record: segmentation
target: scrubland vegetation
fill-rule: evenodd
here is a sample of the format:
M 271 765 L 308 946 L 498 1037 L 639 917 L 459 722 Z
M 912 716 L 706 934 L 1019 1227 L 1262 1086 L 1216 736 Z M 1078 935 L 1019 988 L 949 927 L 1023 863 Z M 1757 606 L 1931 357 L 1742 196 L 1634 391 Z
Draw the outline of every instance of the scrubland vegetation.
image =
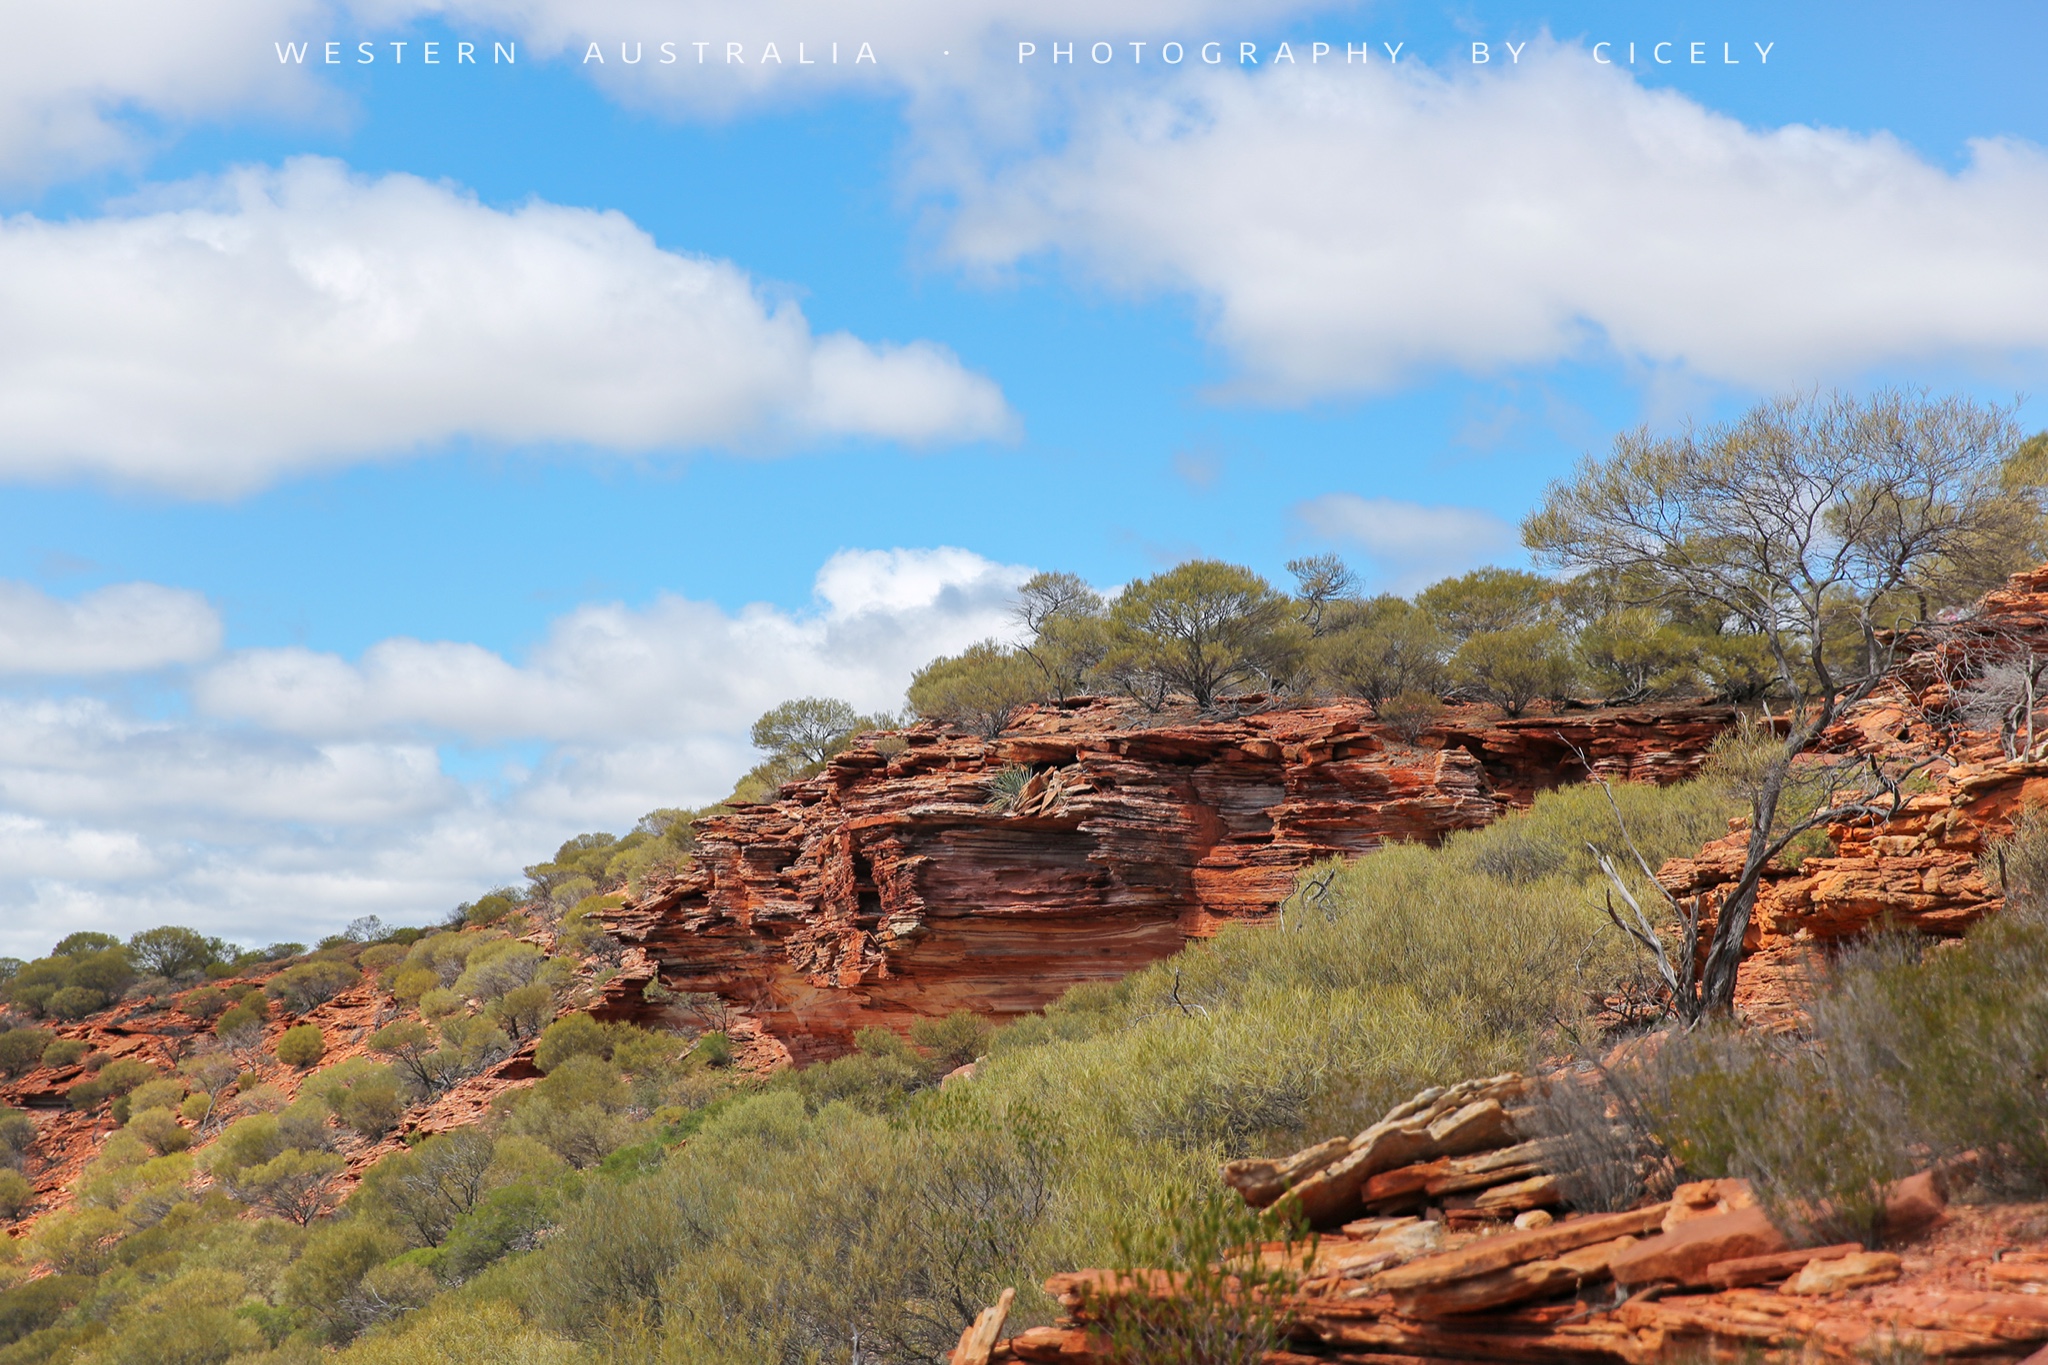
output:
M 1744 1034 L 1724 1025 L 1663 1034 L 1558 1086 L 1556 1128 L 1574 1142 L 1580 1198 L 1591 1204 L 1621 1204 L 1682 1172 L 1690 1176 L 1739 1176 L 1749 1179 L 1781 1225 L 1810 1244 L 1878 1239 L 1885 1186 L 1898 1178 L 1968 1153 L 1980 1197 L 2041 1198 L 2048 1188 L 2048 986 L 2048 811 L 2024 811 L 2014 834 L 1985 855 L 1986 880 L 2008 879 L 2006 911 L 1962 940 L 1931 945 L 1919 935 L 1886 933 L 1851 948 L 1828 964 L 1810 1007 L 1810 1024 L 1795 1035 Z M 1604 1113 L 1621 1117 L 1619 1128 L 1600 1120 Z
M 1634 968 L 1591 897 L 1597 871 L 1583 841 L 1618 849 L 1619 827 L 1598 787 L 1547 794 L 1530 813 L 1429 849 L 1402 847 L 1317 877 L 1324 891 L 1291 907 L 1285 931 L 1235 930 L 1116 984 L 1080 988 L 1040 1016 L 995 1032 L 969 1015 L 926 1021 L 909 1040 L 869 1031 L 850 1057 L 761 1080 L 737 1075 L 716 1031 L 657 1034 L 566 1015 L 539 1034 L 541 1082 L 500 1102 L 484 1125 L 417 1143 L 383 1159 L 339 1209 L 326 1198 L 342 1147 L 386 1131 L 402 1106 L 500 1053 L 520 1025 L 508 1000 L 534 986 L 557 991 L 555 962 L 503 933 L 515 920 L 330 949 L 309 961 L 377 975 L 433 1018 L 390 1025 L 370 1039 L 373 1055 L 312 1071 L 296 1099 L 237 1079 L 248 1056 L 200 1050 L 174 1075 L 123 1076 L 128 1120 L 80 1181 L 77 1209 L 43 1219 L 0 1276 L 0 1361 L 293 1360 L 343 1346 L 341 1360 L 808 1361 L 846 1358 L 857 1330 L 866 1361 L 931 1361 L 1005 1284 L 1025 1290 L 1023 1319 L 1051 1314 L 1033 1287 L 1050 1270 L 1112 1258 L 1122 1238 L 1209 1197 L 1218 1160 L 1357 1127 L 1418 1086 L 1517 1064 Z M 1703 783 L 1615 792 L 1651 857 L 1688 850 L 1726 827 L 1726 793 Z M 941 1076 L 979 1056 L 975 1079 L 938 1086 Z
M 0 1070 L 75 1066 L 68 1103 L 119 1126 L 73 1183 L 74 1203 L 0 1248 L 0 1365 L 259 1362 L 901 1363 L 940 1360 L 978 1308 L 1016 1287 L 1015 1325 L 1052 1316 L 1036 1285 L 1053 1269 L 1176 1258 L 1242 1231 L 1214 1176 L 1218 1161 L 1357 1130 L 1416 1089 L 1560 1055 L 1594 1036 L 1592 1012 L 1648 1029 L 1670 1010 L 1704 1016 L 1658 981 L 1604 912 L 1606 852 L 1637 895 L 1650 894 L 1621 828 L 1652 866 L 1751 818 L 1751 868 L 1813 852 L 1822 802 L 1845 799 L 1840 783 L 1803 779 L 1799 723 L 1732 736 L 1706 779 L 1672 788 L 1569 786 L 1486 829 L 1306 873 L 1278 928 L 1235 928 L 1115 984 L 1087 986 L 1000 1032 L 967 1015 L 926 1021 L 908 1039 L 869 1030 L 847 1058 L 762 1078 L 739 1073 L 712 1000 L 678 1033 L 600 1024 L 572 1010 L 606 950 L 592 918 L 611 896 L 688 864 L 695 811 L 656 810 L 624 837 L 585 833 L 431 930 L 360 924 L 320 944 L 241 951 L 182 929 L 69 937 L 36 962 L 0 964 Z M 1529 539 L 1576 578 L 1485 568 L 1407 598 L 1362 596 L 1336 559 L 1298 560 L 1292 594 L 1227 563 L 1188 563 L 1104 599 L 1072 575 L 1040 574 L 1023 591 L 1018 645 L 990 641 L 920 671 L 908 697 L 916 714 L 996 734 L 1025 702 L 1114 690 L 1147 706 L 1216 704 L 1236 693 L 1363 696 L 1412 739 L 1450 697 L 1502 708 L 1692 692 L 1828 715 L 1864 694 L 1888 657 L 1881 628 L 1928 619 L 2039 552 L 2040 441 L 2016 448 L 2003 413 L 1876 404 L 1861 412 L 1778 407 L 1678 443 L 1634 437 L 1554 491 Z M 2017 910 L 1954 949 L 1885 941 L 1844 959 L 1813 1019 L 1820 1048 L 1742 1037 L 1711 1023 L 1638 1046 L 1634 1060 L 1554 1089 L 1550 1111 L 1584 1142 L 1576 1176 L 1582 1203 L 1623 1202 L 1677 1175 L 1749 1175 L 1782 1218 L 1817 1235 L 1868 1231 L 1881 1181 L 1947 1153 L 1978 1151 L 1993 1183 L 2026 1188 L 2048 1179 L 2048 1112 L 2040 1097 L 2048 940 L 2048 830 L 2031 819 L 2003 854 Z M 1613 529 L 1642 500 L 1755 499 L 1752 465 L 1776 478 L 1789 508 L 1873 430 L 1934 449 L 1957 432 L 1986 439 L 1927 496 L 1851 479 L 1808 511 L 1827 545 L 1859 547 L 1835 576 L 1795 545 L 1807 584 L 1736 572 L 1760 541 L 1630 542 Z M 891 719 L 816 697 L 776 707 L 754 730 L 765 757 L 731 799 L 759 799 Z M 396 1145 L 342 1202 L 344 1161 L 389 1139 L 408 1106 L 442 1095 L 531 1041 L 541 1080 L 499 1096 L 480 1124 Z M 178 1014 L 194 1034 L 173 1068 L 93 1053 L 53 1028 L 116 1002 Z M 358 1043 L 300 1017 L 368 978 L 400 1006 Z M 0 1111 L 0 1213 L 30 1207 L 31 1121 Z M 1788 431 L 1817 451 L 1805 465 L 1748 458 Z M 1691 578 L 1711 550 L 1751 597 Z M 525 936 L 553 928 L 552 954 Z

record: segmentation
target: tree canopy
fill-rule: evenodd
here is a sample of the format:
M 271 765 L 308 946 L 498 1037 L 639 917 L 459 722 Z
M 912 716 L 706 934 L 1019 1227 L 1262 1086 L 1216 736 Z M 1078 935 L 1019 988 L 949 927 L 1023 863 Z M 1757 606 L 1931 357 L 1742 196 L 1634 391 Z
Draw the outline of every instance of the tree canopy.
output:
M 1660 436 L 1644 428 L 1619 437 L 1608 457 L 1586 459 L 1572 477 L 1553 485 L 1524 527 L 1524 541 L 1542 562 L 1567 571 L 1597 574 L 1626 605 L 1674 610 L 1752 637 L 1768 663 L 1770 689 L 1785 702 L 1785 724 L 1753 786 L 1751 832 L 1743 873 L 1718 914 L 1696 1003 L 1704 1010 L 1732 1009 L 1736 962 L 1763 867 L 1794 838 L 1820 820 L 1898 803 L 1897 783 L 1873 776 L 1874 786 L 1836 796 L 1834 809 L 1782 820 L 1779 809 L 1790 766 L 1848 706 L 1868 695 L 1889 669 L 1901 627 L 1927 620 L 1942 607 L 1964 604 L 2031 559 L 2038 542 L 2043 512 L 2040 487 L 2016 467 L 2023 448 L 2010 410 L 1969 399 L 1886 389 L 1866 396 L 1816 394 L 1766 401 L 1732 422 Z

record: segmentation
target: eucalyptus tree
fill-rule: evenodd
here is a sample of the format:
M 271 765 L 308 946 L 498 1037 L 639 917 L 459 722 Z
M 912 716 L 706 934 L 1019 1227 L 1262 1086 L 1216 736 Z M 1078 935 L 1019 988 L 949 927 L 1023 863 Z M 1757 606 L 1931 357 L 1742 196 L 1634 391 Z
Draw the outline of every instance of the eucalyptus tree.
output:
M 1523 527 L 1524 543 L 1551 567 L 1601 571 L 1634 586 L 1642 603 L 1704 610 L 1761 639 L 1785 710 L 1745 781 L 1752 813 L 1742 872 L 1718 909 L 1702 972 L 1673 984 L 1682 1016 L 1731 1011 L 1741 947 L 1765 868 L 1801 833 L 1833 820 L 1894 814 L 1902 799 L 1897 774 L 1876 763 L 1834 765 L 1839 777 L 1818 809 L 1783 811 L 1793 766 L 1844 712 L 1881 685 L 1906 627 L 1981 591 L 2024 562 L 2043 517 L 2038 487 L 2011 476 L 2020 438 L 2010 409 L 1965 398 L 1888 389 L 1865 396 L 1813 394 L 1764 402 L 1735 421 L 1661 436 L 1644 429 L 1622 435 L 1607 458 L 1587 458 L 1571 477 L 1553 485 Z

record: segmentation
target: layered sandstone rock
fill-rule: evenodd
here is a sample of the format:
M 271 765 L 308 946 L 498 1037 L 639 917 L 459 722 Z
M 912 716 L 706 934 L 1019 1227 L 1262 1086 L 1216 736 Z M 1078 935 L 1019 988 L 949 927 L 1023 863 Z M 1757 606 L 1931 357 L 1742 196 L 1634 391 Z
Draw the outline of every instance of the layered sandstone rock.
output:
M 1526 1096 L 1528 1081 L 1506 1075 L 1421 1093 L 1355 1139 L 1332 1140 L 1278 1161 L 1231 1163 L 1224 1176 L 1254 1204 L 1274 1204 L 1293 1196 L 1323 1230 L 1304 1264 L 1301 1245 L 1268 1244 L 1268 1262 L 1304 1265 L 1298 1283 L 1277 1306 L 1288 1329 L 1287 1349 L 1265 1355 L 1266 1365 L 1412 1365 L 1539 1360 L 1629 1365 L 1688 1360 L 1811 1361 L 1935 1357 L 2014 1362 L 2048 1343 L 2048 1254 L 2041 1206 L 1958 1206 L 1902 1234 L 1893 1251 L 1867 1251 L 1858 1243 L 1791 1249 L 1742 1180 L 1712 1180 L 1680 1185 L 1669 1199 L 1614 1213 L 1525 1212 L 1508 1224 L 1512 1201 L 1486 1215 L 1474 1206 L 1473 1184 L 1443 1177 L 1460 1164 L 1484 1182 L 1545 1159 L 1516 1129 L 1516 1109 L 1490 1127 L 1480 1151 L 1429 1130 L 1460 1110 Z M 1064 1311 L 1062 1321 L 994 1339 L 1006 1312 L 983 1314 L 981 1336 L 964 1336 L 953 1365 L 1035 1361 L 1109 1365 L 1115 1360 L 1106 1326 L 1120 1314 L 1149 1315 L 1148 1300 L 1181 1295 L 1185 1281 L 1154 1269 L 1119 1273 L 1098 1269 L 1053 1275 L 1043 1287 Z M 1365 1196 L 1322 1206 L 1303 1196 L 1347 1155 L 1379 1148 L 1412 1160 L 1365 1181 Z M 1900 1182 L 1894 1196 L 1946 1201 L 1932 1173 Z M 1397 1204 L 1371 1199 L 1373 1182 L 1402 1193 Z M 1449 1145 L 1466 1155 L 1431 1155 Z
M 1902 808 L 1888 820 L 1859 819 L 1828 827 L 1828 851 L 1767 871 L 1746 942 L 1763 976 L 1796 959 L 1798 946 L 1849 939 L 1880 923 L 1943 937 L 1957 936 L 2003 902 L 1994 860 L 1989 879 L 1980 865 L 1993 842 L 2011 832 L 2016 814 L 2029 805 L 2048 805 L 2048 730 L 2038 735 L 2035 751 L 2009 758 L 1996 736 L 1963 728 L 1954 705 L 1986 662 L 2025 655 L 2048 656 L 2048 565 L 2016 575 L 1965 619 L 1920 629 L 1900 641 L 1900 660 L 1886 686 L 1847 714 L 1816 751 L 1819 762 L 1857 754 L 1878 759 L 1897 769 L 1916 763 Z M 1749 832 L 1739 827 L 1695 856 L 1667 863 L 1659 878 L 1675 895 L 1698 901 L 1709 921 L 1740 873 Z
M 786 786 L 775 800 L 704 822 L 693 869 L 613 913 L 608 926 L 631 950 L 604 1007 L 612 1016 L 645 1018 L 659 1012 L 641 993 L 657 973 L 669 990 L 714 993 L 743 1009 L 799 1061 L 844 1051 L 855 1029 L 966 1009 L 1002 1017 L 1037 1009 L 1077 982 L 1117 978 L 1233 921 L 1272 917 L 1308 863 L 1481 826 L 1547 787 L 1584 777 L 1585 763 L 1614 780 L 1673 780 L 1693 772 L 1734 712 L 1705 704 L 1580 711 L 1503 721 L 1457 716 L 1408 744 L 1394 738 L 1360 702 L 1291 709 L 1254 705 L 1221 714 L 1149 715 L 1127 704 L 1094 700 L 1032 710 L 997 740 L 960 736 L 927 724 L 839 755 L 815 778 Z M 1006 808 L 991 807 L 992 779 L 1004 768 L 1028 769 L 1030 782 Z

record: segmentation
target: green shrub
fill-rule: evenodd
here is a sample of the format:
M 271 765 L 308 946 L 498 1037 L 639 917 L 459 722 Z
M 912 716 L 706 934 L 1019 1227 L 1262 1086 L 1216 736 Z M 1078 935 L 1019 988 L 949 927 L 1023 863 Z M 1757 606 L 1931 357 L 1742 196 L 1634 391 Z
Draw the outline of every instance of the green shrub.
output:
M 244 1004 L 239 1004 L 218 1015 L 213 1030 L 215 1037 L 232 1045 L 246 1045 L 261 1034 L 266 1016 Z
M 1839 961 L 1811 1008 L 1807 1037 L 1790 1041 L 1713 1031 L 1673 1036 L 1636 1072 L 1622 1076 L 1674 1155 L 1694 1175 L 1743 1175 L 1788 1227 L 1816 1240 L 1877 1240 L 1884 1184 L 1946 1154 L 1977 1151 L 1991 1188 L 2036 1195 L 2048 1188 L 2048 1098 L 2038 1080 L 2048 1068 L 2048 1002 L 2039 985 L 2048 978 L 2048 921 L 2021 902 L 1956 948 L 1929 951 L 1917 938 L 1881 939 Z
M 318 1025 L 308 1022 L 286 1029 L 275 1046 L 275 1053 L 279 1062 L 303 1070 L 316 1064 L 325 1053 L 324 1037 Z
M 417 1002 L 423 995 L 439 988 L 441 984 L 439 976 L 429 967 L 408 967 L 394 973 L 390 990 L 399 1001 L 407 1003 Z
M 714 1031 L 701 1036 L 691 1050 L 691 1056 L 710 1068 L 725 1068 L 732 1064 L 735 1053 L 728 1034 L 721 1031 Z
M 159 1076 L 144 1082 L 130 1092 L 131 1109 L 138 1112 L 155 1108 L 171 1108 L 177 1106 L 185 1097 L 188 1087 L 178 1077 L 163 1077 Z
M 361 974 L 346 962 L 329 958 L 319 958 L 287 968 L 264 986 L 264 993 L 294 1013 L 301 1014 L 333 998 L 359 981 Z
M 46 1052 L 56 1041 L 54 1034 L 47 1030 L 34 1028 L 17 1028 L 0 1033 L 0 1073 L 11 1077 L 21 1075 L 39 1065 Z
M 919 718 L 940 721 L 990 738 L 1000 734 L 1023 706 L 1049 696 L 1045 677 L 1026 655 L 991 638 L 968 647 L 960 656 L 936 658 L 915 674 L 905 696 Z
M 90 1047 L 83 1039 L 69 1038 L 57 1038 L 44 1050 L 41 1061 L 43 1065 L 55 1068 L 69 1067 L 77 1064 L 86 1057 Z
M 1162 1365 L 1259 1365 L 1286 1342 L 1290 1321 L 1284 1305 L 1314 1261 L 1314 1238 L 1265 1212 L 1250 1210 L 1232 1195 L 1206 1185 L 1169 1187 L 1158 1206 L 1139 1215 L 1134 1229 L 1119 1237 L 1115 1268 L 1129 1279 L 1133 1291 L 1114 1300 L 1105 1321 L 1117 1358 Z M 1175 1280 L 1172 1293 L 1153 1293 L 1150 1272 L 1163 1271 Z
M 1375 705 L 1375 717 L 1401 739 L 1413 743 L 1442 719 L 1446 709 L 1443 703 L 1435 693 L 1407 689 Z
M 346 1164 L 337 1155 L 293 1149 L 285 1151 L 259 1165 L 237 1168 L 226 1182 L 231 1193 L 238 1199 L 260 1206 L 302 1227 L 330 1209 L 333 1201 L 333 1181 Z
M 11 1220 L 19 1218 L 33 1200 L 34 1188 L 24 1176 L 16 1170 L 0 1168 L 0 1219 Z M 0 1320 L 0 1340 L 4 1340 L 4 1320 Z M 4 1308 L 0 1308 L 0 1313 L 4 1313 Z
M 563 1200 L 556 1186 L 525 1179 L 491 1191 L 451 1223 L 440 1246 L 442 1272 L 446 1278 L 460 1283 L 512 1252 L 533 1250 L 559 1220 Z
M 138 1086 L 157 1077 L 158 1073 L 146 1063 L 134 1058 L 121 1058 L 107 1063 L 90 1079 L 73 1086 L 65 1093 L 72 1108 L 91 1109 L 111 1097 L 124 1097 Z
M 391 1130 L 404 1112 L 405 1104 L 400 1083 L 391 1069 L 359 1057 L 317 1074 L 305 1088 L 325 1104 L 339 1121 L 364 1137 L 376 1138 Z
M 155 1152 L 160 1155 L 182 1151 L 191 1146 L 194 1139 L 191 1131 L 182 1126 L 170 1109 L 158 1107 L 133 1112 L 125 1127 L 143 1140 Z
M 15 1165 L 32 1149 L 36 1140 L 36 1130 L 32 1119 L 27 1112 L 10 1108 L 0 1108 L 0 1165 Z
M 357 964 L 362 971 L 372 973 L 382 973 L 405 959 L 408 954 L 407 945 L 395 943 L 380 943 L 367 948 L 358 956 Z
M 517 909 L 519 904 L 518 894 L 508 889 L 487 894 L 461 907 L 465 921 L 469 926 L 479 928 L 492 926 L 505 919 Z
M 135 972 L 125 950 L 109 935 L 69 935 L 50 956 L 25 964 L 0 989 L 4 999 L 38 1013 L 57 1013 L 51 1003 L 63 994 L 60 1017 L 77 1017 L 121 995 L 135 979 Z
M 327 1150 L 332 1144 L 332 1133 L 329 1127 L 329 1108 L 322 1100 L 311 1095 L 304 1095 L 276 1110 L 279 1140 L 288 1148 L 310 1151 Z
M 578 1012 L 559 1018 L 545 1028 L 536 1047 L 534 1061 L 536 1068 L 545 1074 L 570 1057 L 584 1055 L 608 1059 L 612 1049 L 612 1038 L 603 1025 L 586 1013 Z
M 209 1023 L 229 1008 L 232 1001 L 228 993 L 218 988 L 208 986 L 188 992 L 178 1000 L 178 1007 L 183 1013 L 203 1023 Z
M 452 986 L 462 996 L 484 1002 L 495 1000 L 511 990 L 530 984 L 540 975 L 547 960 L 536 946 L 517 939 L 499 939 L 482 944 L 469 954 L 462 974 Z
M 559 1061 L 550 1072 L 521 1098 L 507 1125 L 508 1132 L 534 1137 L 575 1168 L 591 1167 L 630 1139 L 634 1128 L 625 1113 L 631 1094 L 616 1069 L 600 1058 L 579 1054 Z
M 282 1280 L 281 1297 L 286 1304 L 321 1322 L 330 1338 L 344 1341 L 378 1319 L 379 1315 L 360 1293 L 361 1281 L 371 1270 L 406 1249 L 396 1234 L 362 1218 L 334 1221 L 315 1232 Z
M 262 1164 L 286 1149 L 285 1144 L 279 1135 L 276 1117 L 268 1113 L 256 1113 L 243 1116 L 228 1124 L 217 1139 L 203 1154 L 207 1167 L 215 1177 L 224 1180 L 237 1170 Z
M 548 985 L 536 982 L 512 988 L 492 1002 L 487 1012 L 491 1020 L 498 1025 L 514 1040 L 538 1036 L 546 1027 L 554 1014 L 554 994 Z
M 179 926 L 164 926 L 139 932 L 131 937 L 127 946 L 130 961 L 142 972 L 170 979 L 201 976 L 207 968 L 225 961 L 233 950 L 220 939 L 206 937 L 193 930 Z
M 414 1147 L 387 1156 L 367 1173 L 356 1202 L 376 1213 L 415 1246 L 438 1246 L 457 1222 L 503 1179 L 494 1179 L 495 1142 L 479 1128 L 471 1127 L 427 1138 Z
M 942 1074 L 973 1061 L 985 1052 L 995 1028 L 990 1021 L 969 1011 L 957 1011 L 942 1018 L 917 1020 L 911 1027 L 911 1041 L 930 1053 L 933 1067 Z
M 418 1000 L 418 1006 L 423 1016 L 431 1020 L 444 1020 L 458 1014 L 465 1008 L 466 1000 L 460 993 L 450 988 L 441 987 L 426 991 Z
M 128 1306 L 111 1324 L 110 1345 L 99 1357 L 109 1365 L 220 1365 L 234 1355 L 258 1349 L 265 1343 L 257 1327 L 235 1311 L 249 1288 L 240 1276 L 218 1268 L 186 1271 Z
M 105 1007 L 109 997 L 102 992 L 86 986 L 69 986 L 58 990 L 49 996 L 44 1005 L 45 1011 L 54 1017 L 68 1021 L 79 1020 Z
M 7 1345 L 55 1323 L 65 1310 L 81 1300 L 93 1287 L 86 1277 L 58 1274 L 17 1285 L 0 1293 L 0 1346 Z

